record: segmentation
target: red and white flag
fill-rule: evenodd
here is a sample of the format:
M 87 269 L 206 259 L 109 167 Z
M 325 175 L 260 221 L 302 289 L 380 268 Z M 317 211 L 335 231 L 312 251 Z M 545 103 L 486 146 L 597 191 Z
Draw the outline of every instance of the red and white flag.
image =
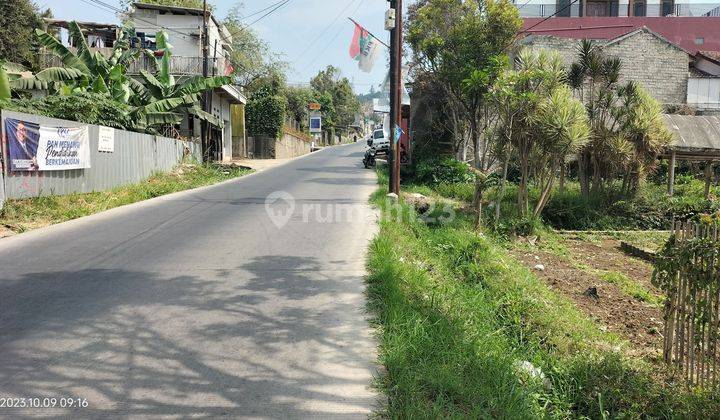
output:
M 355 30 L 352 42 L 351 43 L 349 52 L 351 57 L 358 62 L 358 65 L 361 70 L 367 73 L 371 72 L 379 54 L 380 48 L 380 42 L 364 28 L 356 23 L 355 25 Z

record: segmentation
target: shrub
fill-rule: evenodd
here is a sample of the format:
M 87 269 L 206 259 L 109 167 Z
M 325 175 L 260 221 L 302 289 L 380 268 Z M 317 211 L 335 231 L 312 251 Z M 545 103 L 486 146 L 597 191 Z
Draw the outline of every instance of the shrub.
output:
M 277 95 L 272 96 L 266 96 L 256 97 L 250 100 L 246 108 L 246 114 L 247 128 L 249 136 L 265 135 L 273 137 L 278 137 L 282 131 L 287 105 L 286 98 Z
M 0 108 L 13 111 L 41 115 L 48 117 L 62 119 L 96 125 L 101 125 L 121 129 L 129 129 L 134 127 L 130 112 L 130 106 L 114 101 L 110 96 L 104 94 L 85 92 L 79 92 L 69 96 L 53 95 L 35 99 L 16 99 L 0 102 Z
M 474 177 L 468 165 L 451 157 L 445 157 L 443 158 L 432 158 L 418 163 L 415 172 L 415 177 L 418 182 L 431 184 L 448 183 L 466 183 L 474 181 Z

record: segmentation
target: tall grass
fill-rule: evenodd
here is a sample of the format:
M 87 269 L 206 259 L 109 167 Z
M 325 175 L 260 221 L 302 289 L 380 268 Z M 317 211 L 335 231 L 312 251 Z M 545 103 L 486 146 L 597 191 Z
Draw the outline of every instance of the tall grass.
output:
M 656 380 L 650 367 L 625 355 L 623 342 L 611 334 L 603 332 L 568 300 L 553 293 L 524 267 L 509 256 L 495 240 L 472 230 L 470 218 L 461 214 L 445 225 L 428 225 L 413 218 L 391 218 L 380 223 L 380 232 L 370 249 L 368 288 L 370 305 L 380 332 L 380 360 L 386 368 L 386 374 L 379 379 L 379 386 L 387 393 L 389 402 L 386 415 L 393 417 L 531 418 L 674 417 L 707 417 L 720 413 L 720 396 L 711 392 L 689 392 L 681 387 Z M 542 370 L 545 379 L 518 368 L 527 362 Z M 381 207 L 390 205 L 377 194 L 374 201 Z M 408 208 L 384 209 L 384 213 L 397 211 L 407 214 Z
M 7 201 L 0 213 L 0 223 L 13 231 L 20 232 L 89 215 L 120 206 L 184 190 L 211 184 L 247 174 L 248 170 L 207 165 L 194 165 L 186 164 L 173 171 L 156 173 L 140 183 L 127 185 L 105 191 L 82 194 L 77 193 L 63 196 L 48 196 Z

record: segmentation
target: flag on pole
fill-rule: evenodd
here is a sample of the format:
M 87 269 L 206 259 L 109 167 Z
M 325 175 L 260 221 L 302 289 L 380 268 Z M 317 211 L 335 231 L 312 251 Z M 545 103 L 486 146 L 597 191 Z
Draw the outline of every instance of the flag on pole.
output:
M 358 62 L 359 69 L 367 73 L 371 72 L 374 65 L 377 60 L 380 50 L 380 42 L 364 28 L 356 23 L 355 26 L 355 30 L 352 42 L 350 46 L 350 56 Z
M 394 143 L 398 143 L 402 135 L 405 134 L 404 132 L 400 126 L 396 126 L 394 139 Z

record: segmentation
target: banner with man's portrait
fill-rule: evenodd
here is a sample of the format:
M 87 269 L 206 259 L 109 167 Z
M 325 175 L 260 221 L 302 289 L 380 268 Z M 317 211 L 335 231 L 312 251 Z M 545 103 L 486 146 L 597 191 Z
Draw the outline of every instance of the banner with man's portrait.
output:
M 36 171 L 39 169 L 37 161 L 37 153 L 40 135 L 38 124 L 31 123 L 8 118 L 5 121 L 5 130 L 7 141 L 9 159 L 8 157 L 10 171 Z
M 10 171 L 41 171 L 64 170 L 90 168 L 90 154 L 88 126 L 74 127 L 50 127 L 7 118 L 5 122 L 5 128 L 10 158 Z

